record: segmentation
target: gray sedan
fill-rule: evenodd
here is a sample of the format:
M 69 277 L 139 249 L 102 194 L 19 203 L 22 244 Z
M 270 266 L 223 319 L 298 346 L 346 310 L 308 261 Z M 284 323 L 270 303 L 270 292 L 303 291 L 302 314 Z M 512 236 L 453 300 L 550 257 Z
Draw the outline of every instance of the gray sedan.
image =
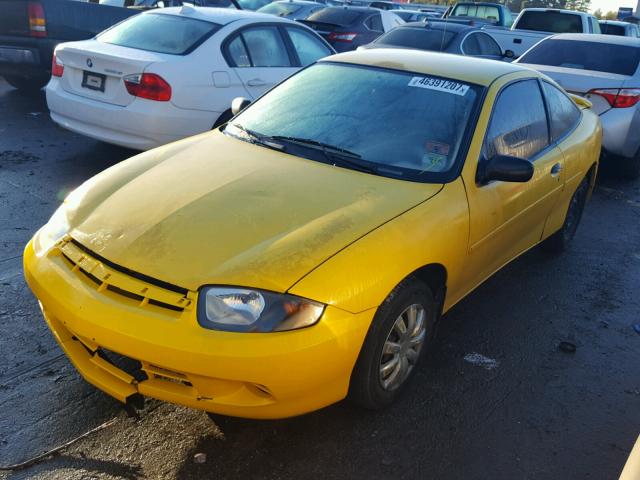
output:
M 313 13 L 325 7 L 326 5 L 317 2 L 302 0 L 281 0 L 279 1 L 275 1 L 264 6 L 259 9 L 258 12 L 271 14 L 293 20 L 303 20 Z
M 640 74 L 640 38 L 606 35 L 559 34 L 546 38 L 527 51 L 516 62 L 521 63 L 544 73 L 551 77 L 568 91 L 585 97 L 593 103 L 592 108 L 600 117 L 603 128 L 603 156 L 608 160 L 614 162 L 618 170 L 626 176 L 633 178 L 640 178 Z
M 369 44 L 360 47 L 360 49 L 391 48 L 407 48 L 481 57 L 496 60 L 511 60 L 514 54 L 510 51 L 503 52 L 498 44 L 489 33 L 479 28 L 462 24 L 433 21 L 413 22 L 402 25 L 382 35 Z

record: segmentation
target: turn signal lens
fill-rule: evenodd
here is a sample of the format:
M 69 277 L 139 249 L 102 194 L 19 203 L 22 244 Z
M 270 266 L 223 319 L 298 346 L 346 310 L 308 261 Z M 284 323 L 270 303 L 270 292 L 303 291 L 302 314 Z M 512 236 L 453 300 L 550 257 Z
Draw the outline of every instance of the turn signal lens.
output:
M 129 94 L 138 97 L 156 101 L 170 101 L 172 92 L 171 87 L 163 78 L 156 74 L 149 73 L 128 75 L 123 78 L 125 86 Z
M 616 108 L 628 108 L 636 105 L 640 99 L 640 89 L 633 88 L 629 89 L 594 89 L 588 92 L 588 94 L 601 96 L 608 102 L 611 107 Z
M 54 54 L 52 60 L 52 65 L 51 70 L 52 76 L 57 77 L 62 77 L 63 75 L 64 70 L 64 66 L 62 62 L 58 59 L 55 53 Z
M 27 6 L 29 21 L 29 26 L 30 36 L 35 37 L 47 37 L 46 23 L 43 6 L 40 2 L 30 1 Z
M 357 35 L 357 33 L 349 33 L 335 32 L 331 32 L 328 37 L 329 42 L 330 41 L 343 42 L 352 42 L 355 38 Z

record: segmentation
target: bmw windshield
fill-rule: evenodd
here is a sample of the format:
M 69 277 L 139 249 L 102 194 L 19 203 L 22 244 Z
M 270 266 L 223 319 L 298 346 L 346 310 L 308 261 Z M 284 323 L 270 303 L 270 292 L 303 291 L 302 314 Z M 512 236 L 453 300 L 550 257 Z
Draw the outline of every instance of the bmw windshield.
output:
M 465 153 L 467 136 L 472 129 L 481 88 L 465 82 L 422 74 L 357 65 L 321 62 L 302 71 L 277 87 L 251 105 L 228 124 L 224 132 L 243 140 L 313 160 L 378 175 L 419 182 L 440 182 L 450 180 Z

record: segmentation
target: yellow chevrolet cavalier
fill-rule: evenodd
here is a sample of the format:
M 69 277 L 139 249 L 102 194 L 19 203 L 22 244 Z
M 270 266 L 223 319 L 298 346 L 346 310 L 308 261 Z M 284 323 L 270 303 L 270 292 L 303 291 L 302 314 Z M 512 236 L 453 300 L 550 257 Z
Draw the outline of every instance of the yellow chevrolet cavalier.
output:
M 433 339 L 439 317 L 501 267 L 540 242 L 550 250 L 563 250 L 572 239 L 596 177 L 602 130 L 587 101 L 566 95 L 552 80 L 523 66 L 419 51 L 371 50 L 332 56 L 296 74 L 247 107 L 225 127 L 138 155 L 97 175 L 76 189 L 26 247 L 24 258 L 26 278 L 57 341 L 86 380 L 121 401 L 136 405 L 144 395 L 221 414 L 255 418 L 275 418 L 304 414 L 348 397 L 364 407 L 379 408 L 390 404 L 406 384 Z

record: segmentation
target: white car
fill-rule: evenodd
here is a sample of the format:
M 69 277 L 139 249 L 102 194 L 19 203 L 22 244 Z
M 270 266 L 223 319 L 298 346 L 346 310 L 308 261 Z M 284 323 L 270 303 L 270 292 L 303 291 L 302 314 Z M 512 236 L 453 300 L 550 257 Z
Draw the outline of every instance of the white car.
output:
M 62 127 L 102 141 L 139 150 L 145 150 L 217 127 L 232 117 L 230 106 L 234 97 L 245 97 L 251 100 L 305 66 L 334 53 L 333 48 L 311 29 L 292 21 L 266 14 L 228 9 L 185 6 L 148 11 L 129 18 L 89 40 L 60 44 L 55 51 L 52 67 L 52 77 L 46 88 L 47 101 L 52 119 Z

